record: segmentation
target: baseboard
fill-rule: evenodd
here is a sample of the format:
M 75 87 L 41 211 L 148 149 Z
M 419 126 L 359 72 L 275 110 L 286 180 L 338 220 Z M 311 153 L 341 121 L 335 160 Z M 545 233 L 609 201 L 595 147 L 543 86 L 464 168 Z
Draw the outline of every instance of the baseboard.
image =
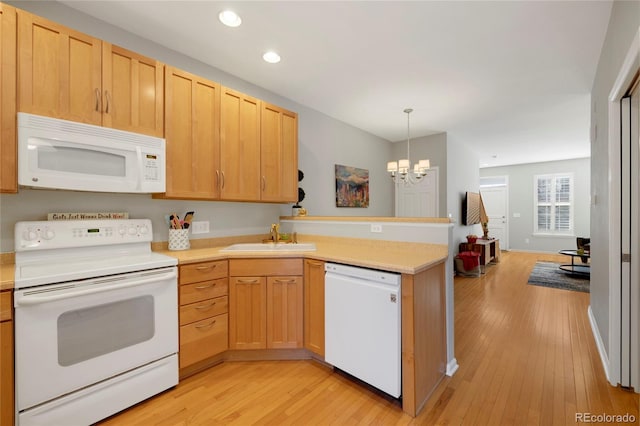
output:
M 454 375 L 458 369 L 459 367 L 458 363 L 456 358 L 453 358 L 447 363 L 446 370 L 445 374 L 450 377 Z
M 588 316 L 592 331 L 596 344 L 601 360 L 605 373 L 607 380 L 611 384 L 610 374 L 610 370 L 608 356 L 602 339 L 594 316 L 590 305 L 588 308 Z

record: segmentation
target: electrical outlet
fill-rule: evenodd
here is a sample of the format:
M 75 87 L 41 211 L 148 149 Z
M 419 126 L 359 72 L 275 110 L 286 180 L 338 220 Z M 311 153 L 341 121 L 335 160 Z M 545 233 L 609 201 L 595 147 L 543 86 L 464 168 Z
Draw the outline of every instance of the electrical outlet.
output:
M 375 233 L 382 233 L 382 225 L 380 224 L 371 224 L 370 231 L 370 232 Z
M 193 221 L 191 224 L 191 230 L 192 234 L 200 234 L 209 233 L 210 231 L 210 225 L 209 221 Z
M 525 244 L 529 244 L 530 243 L 530 239 L 529 238 L 525 238 Z

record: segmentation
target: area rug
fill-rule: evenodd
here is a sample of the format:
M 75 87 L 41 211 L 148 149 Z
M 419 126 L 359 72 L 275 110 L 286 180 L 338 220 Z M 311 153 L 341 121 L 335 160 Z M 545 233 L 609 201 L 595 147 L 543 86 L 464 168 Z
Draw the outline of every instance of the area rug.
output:
M 574 291 L 586 292 L 590 292 L 590 280 L 588 276 L 585 277 L 569 274 L 559 269 L 560 264 L 548 262 L 536 262 L 536 263 L 529 277 L 528 284 L 555 288 Z

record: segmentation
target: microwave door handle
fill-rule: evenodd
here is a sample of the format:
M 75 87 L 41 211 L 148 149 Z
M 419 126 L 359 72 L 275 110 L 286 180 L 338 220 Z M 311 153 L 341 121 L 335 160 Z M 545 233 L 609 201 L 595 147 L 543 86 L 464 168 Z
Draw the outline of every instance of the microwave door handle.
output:
M 143 168 L 143 161 L 141 148 L 140 146 L 136 146 L 136 151 L 138 167 L 138 169 L 137 167 L 138 173 L 137 190 L 141 191 L 142 190 Z
M 66 289 L 56 293 L 55 291 L 42 294 L 43 295 L 27 295 L 15 298 L 15 306 L 31 306 L 65 299 L 69 298 L 89 295 L 114 290 L 138 286 L 155 282 L 174 279 L 177 279 L 177 273 L 173 271 L 159 275 L 155 275 L 151 277 L 143 279 L 127 281 L 119 284 L 104 285 L 95 288 L 68 290 Z

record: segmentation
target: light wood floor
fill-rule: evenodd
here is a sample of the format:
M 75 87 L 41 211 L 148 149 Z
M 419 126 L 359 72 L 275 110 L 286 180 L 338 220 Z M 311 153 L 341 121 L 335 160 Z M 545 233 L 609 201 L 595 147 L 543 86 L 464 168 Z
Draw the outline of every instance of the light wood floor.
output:
M 629 413 L 639 419 L 639 395 L 610 386 L 607 382 L 592 335 L 587 314 L 589 294 L 526 285 L 527 278 L 536 260 L 567 260 L 556 256 L 510 252 L 504 253 L 500 264 L 488 266 L 486 274 L 479 278 L 455 278 L 455 352 L 460 368 L 454 376 L 443 380 L 421 414 L 415 420 L 403 413 L 398 403 L 312 361 L 228 362 L 187 379 L 175 388 L 106 420 L 103 425 L 171 425 L 262 424 L 323 425 L 327 424 L 506 425 L 576 425 L 576 413 L 620 415 Z

